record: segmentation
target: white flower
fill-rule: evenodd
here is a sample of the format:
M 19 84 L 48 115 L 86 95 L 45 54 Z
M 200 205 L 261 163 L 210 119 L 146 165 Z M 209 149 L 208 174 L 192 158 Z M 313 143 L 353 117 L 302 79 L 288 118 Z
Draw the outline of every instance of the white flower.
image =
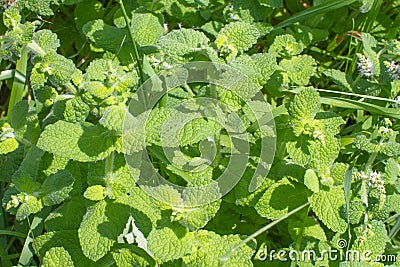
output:
M 398 108 L 400 104 L 400 96 L 398 96 L 395 98 L 396 102 L 392 104 L 394 105 L 393 106 L 396 108 Z
M 380 173 L 375 171 L 373 172 L 371 172 L 369 176 L 369 181 L 368 185 L 373 188 L 377 188 L 379 191 L 384 192 L 385 192 L 385 182 L 382 178 Z
M 398 80 L 400 77 L 400 64 L 394 61 L 388 62 L 389 61 L 385 61 L 384 63 L 387 69 L 388 74 L 389 73 L 392 80 Z
M 392 129 L 382 126 L 381 126 L 378 131 L 380 134 L 384 135 L 391 132 L 389 131 Z
M 357 66 L 359 70 L 360 75 L 364 76 L 368 78 L 372 77 L 374 75 L 374 71 L 372 61 L 368 58 L 361 54 L 357 54 L 359 60 L 357 64 Z

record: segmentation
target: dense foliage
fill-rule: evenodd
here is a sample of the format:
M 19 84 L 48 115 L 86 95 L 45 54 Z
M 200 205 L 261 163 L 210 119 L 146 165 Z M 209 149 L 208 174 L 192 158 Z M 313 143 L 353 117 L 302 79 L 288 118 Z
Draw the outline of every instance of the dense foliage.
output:
M 3 0 L 0 46 L 1 70 L 0 193 L 0 258 L 2 266 L 205 266 L 400 266 L 400 178 L 400 112 L 398 108 L 400 87 L 399 1 L 365 0 L 288 0 L 163 0 L 159 1 L 65 0 Z M 181 170 L 164 158 L 160 133 L 175 107 L 187 100 L 205 97 L 217 99 L 235 110 L 245 125 L 250 147 L 250 157 L 240 181 L 229 193 L 216 201 L 197 207 L 181 207 L 184 195 L 166 185 L 157 191 L 158 198 L 150 197 L 137 183 L 139 174 L 131 170 L 125 161 L 122 137 L 125 111 L 136 90 L 150 77 L 180 64 L 195 61 L 207 61 L 227 65 L 248 77 L 265 96 L 274 117 L 276 132 L 275 156 L 269 173 L 254 193 L 247 190 L 260 158 L 261 141 L 265 134 L 248 111 L 245 101 L 232 91 L 202 83 L 175 88 L 163 97 L 152 110 L 146 125 L 146 144 L 153 166 L 171 182 L 189 188 L 210 183 L 227 169 L 232 144 L 226 130 L 213 120 L 199 119 L 190 121 L 178 135 L 185 158 L 197 158 L 213 144 L 216 155 L 208 166 L 197 172 Z M 277 256 L 262 258 L 262 254 L 281 249 L 296 251 L 313 250 L 318 258 L 280 261 Z M 369 251 L 370 260 L 353 261 L 345 258 L 332 260 L 326 252 L 334 250 L 344 255 L 347 251 Z

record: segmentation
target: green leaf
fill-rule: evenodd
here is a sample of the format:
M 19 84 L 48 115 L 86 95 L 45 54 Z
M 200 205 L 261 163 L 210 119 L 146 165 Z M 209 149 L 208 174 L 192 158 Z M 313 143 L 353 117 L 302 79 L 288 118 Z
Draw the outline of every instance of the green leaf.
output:
M 52 52 L 56 52 L 58 47 L 60 46 L 60 42 L 57 36 L 58 35 L 54 33 L 50 30 L 45 29 L 43 30 L 37 31 L 34 36 L 34 40 L 40 48 L 41 48 L 47 53 Z
M 11 181 L 12 175 L 16 172 L 20 165 L 23 159 L 23 152 L 24 152 L 22 148 L 20 148 L 10 153 L 5 156 L 0 156 L 0 158 L 2 162 L 2 164 L 0 164 L 0 181 L 12 182 Z
M 125 115 L 127 109 L 125 105 L 121 106 L 120 106 L 113 105 L 108 107 L 103 111 L 103 114 L 99 122 L 101 125 L 110 130 L 113 130 L 119 133 L 123 132 L 122 131 Z
M 385 181 L 391 184 L 393 184 L 397 181 L 400 170 L 399 165 L 394 158 L 389 158 L 386 164 L 384 176 Z
M 385 207 L 384 207 L 387 211 L 391 212 L 400 213 L 400 195 L 398 194 L 394 194 L 392 195 L 388 195 L 386 200 L 385 203 Z
M 12 176 L 20 174 L 19 173 L 19 172 L 23 172 L 29 175 L 32 179 L 36 179 L 38 175 L 39 168 L 39 164 L 43 155 L 44 155 L 44 151 L 40 150 L 37 146 L 32 146 L 25 155 L 24 159 L 21 164 L 19 168 Z
M 346 201 L 346 206 L 343 207 L 341 211 L 342 211 L 343 217 L 344 218 L 351 224 L 359 224 L 361 219 L 362 219 L 366 212 L 366 207 L 364 203 L 360 200 L 359 199 L 356 199 L 349 201 L 348 206 Z
M 11 127 L 15 130 L 15 134 L 18 138 L 23 139 L 26 129 L 27 118 L 29 109 L 29 106 L 27 101 L 20 101 L 14 106 L 12 111 L 9 117 Z
M 283 0 L 258 0 L 262 6 L 263 5 L 268 6 L 268 7 L 279 8 L 283 6 Z
M 255 206 L 256 210 L 260 215 L 269 219 L 276 219 L 284 215 L 290 211 L 297 207 L 299 202 L 306 202 L 310 192 L 304 185 L 290 181 L 285 177 L 272 185 L 266 190 L 264 194 L 259 200 Z
M 219 123 L 213 120 L 207 120 L 203 118 L 197 118 L 190 121 L 183 126 L 179 133 L 179 140 L 181 146 L 190 145 L 197 143 L 209 137 L 219 133 L 222 127 Z M 179 116 L 176 118 L 179 119 Z
M 352 86 L 353 82 L 354 82 L 350 76 L 345 73 L 338 70 L 333 69 L 329 69 L 323 72 L 323 74 L 327 76 L 329 78 L 336 84 L 350 92 L 352 92 L 353 91 Z
M 39 71 L 39 75 L 44 73 L 45 77 L 44 80 L 48 80 L 55 86 L 62 86 L 69 82 L 73 74 L 76 70 L 75 65 L 71 59 L 68 59 L 63 56 L 52 51 L 44 55 L 41 61 L 34 65 L 34 70 Z M 45 84 L 36 84 L 31 86 L 35 89 L 37 89 L 43 86 Z
M 20 192 L 24 192 L 28 194 L 32 194 L 35 190 L 36 189 L 35 187 L 36 185 L 32 177 L 28 174 L 22 171 L 15 173 L 12 179 L 12 181 L 16 187 Z
M 103 200 L 105 197 L 105 192 L 106 192 L 104 187 L 100 185 L 95 185 L 87 188 L 83 195 L 85 198 L 90 200 L 95 201 Z
M 161 229 L 155 229 L 151 231 L 147 239 L 148 243 L 148 248 L 149 250 L 159 262 L 165 262 L 173 260 L 178 259 L 184 256 L 186 250 L 182 242 L 173 231 L 171 228 L 166 227 Z
M 30 195 L 26 195 L 24 198 L 23 202 L 19 207 L 16 214 L 16 219 L 22 221 L 20 220 L 25 220 L 30 214 L 34 214 L 40 211 L 42 208 L 43 207 L 41 202 L 35 197 Z
M 212 186 L 207 187 L 213 180 L 211 179 L 212 175 L 212 168 L 209 168 L 204 171 L 201 171 L 197 173 L 193 173 L 193 179 L 184 190 L 182 193 L 182 197 L 188 207 L 181 208 L 174 211 L 176 220 L 181 224 L 193 231 L 203 227 L 215 216 L 219 209 L 221 204 L 220 194 L 219 189 Z M 200 195 L 198 192 L 199 186 L 204 186 Z M 214 199 L 219 199 L 215 201 Z
M 89 164 L 89 168 L 87 176 L 87 181 L 89 186 L 102 185 L 105 189 L 104 193 L 109 197 L 114 198 L 126 193 L 135 192 L 136 187 L 135 183 L 138 177 L 138 173 L 136 173 L 131 169 L 129 167 L 126 162 L 123 154 L 115 154 L 108 157 L 104 160 L 95 162 Z M 125 189 L 121 192 L 118 192 L 121 188 Z
M 162 25 L 163 24 L 163 20 L 156 16 L 151 13 L 137 13 L 133 12 L 132 15 L 131 25 L 130 29 L 136 42 L 141 46 L 148 46 L 155 45 L 162 35 L 163 35 L 164 29 Z
M 210 0 L 201 0 L 197 1 L 189 0 L 182 1 L 174 0 L 166 1 L 164 7 L 167 14 L 172 18 L 183 23 L 187 27 L 196 27 L 202 25 L 205 21 L 203 16 L 210 12 L 209 10 L 205 10 L 202 3 L 208 3 Z
M 312 139 L 308 137 L 301 136 L 298 141 L 289 141 L 286 145 L 288 153 L 292 160 L 299 164 L 303 166 L 307 166 L 314 169 L 319 173 L 325 173 L 328 171 L 329 167 L 335 160 L 338 157 L 340 149 L 339 142 L 336 138 L 330 135 L 326 135 L 322 141 L 317 139 Z
M 57 157 L 51 154 L 47 153 L 45 153 L 42 159 L 41 164 L 42 165 L 43 164 L 44 165 L 44 169 L 40 170 L 47 176 L 49 176 L 56 173 L 61 170 L 65 169 L 69 163 L 69 159 L 62 157 Z
M 311 207 L 321 221 L 330 229 L 336 232 L 340 233 L 344 233 L 347 229 L 347 225 L 346 221 L 342 218 L 340 214 L 340 209 L 346 204 L 344 193 L 342 188 L 338 187 L 333 187 L 328 190 L 330 191 L 321 190 L 317 193 L 314 193 L 310 198 Z
M 277 68 L 276 58 L 270 54 L 264 53 L 257 53 L 250 56 L 245 54 L 240 56 L 234 60 L 231 64 L 233 67 L 237 69 L 252 80 L 252 81 L 260 86 L 262 86 L 266 83 Z
M 219 259 L 233 247 L 242 241 L 240 235 L 219 235 L 211 231 L 200 230 L 194 233 L 194 238 L 187 238 L 187 241 L 192 247 L 191 253 L 183 257 L 183 261 L 186 266 L 195 267 L 199 266 L 216 267 L 220 266 Z M 248 267 L 253 266 L 251 259 L 255 251 L 255 242 L 249 242 L 237 250 L 236 250 L 223 265 L 231 267 L 239 266 Z
M 269 48 L 268 52 L 273 55 L 277 57 L 289 57 L 293 56 L 298 55 L 303 51 L 304 47 L 303 43 L 298 42 L 294 36 L 289 34 L 283 34 L 285 35 L 280 35 L 275 37 L 274 41 Z
M 193 55 L 193 49 L 198 49 L 208 44 L 209 40 L 202 32 L 191 29 L 180 29 L 178 30 L 174 30 L 169 33 L 161 38 L 158 43 L 161 49 L 164 53 L 167 62 L 174 64 L 188 62 Z
M 361 40 L 363 45 L 364 51 L 365 56 L 371 60 L 373 66 L 373 70 L 374 76 L 379 77 L 381 69 L 379 56 L 378 55 L 373 49 L 377 46 L 377 42 L 373 36 L 371 34 L 362 32 L 364 33 L 361 33 Z
M 91 82 L 86 82 L 84 85 L 86 91 L 90 93 L 97 101 L 98 102 L 100 102 L 110 96 L 111 94 L 114 90 L 112 87 L 106 87 L 102 82 L 96 81 L 89 81 Z
M 310 119 L 314 118 L 317 113 L 320 109 L 320 98 L 318 93 L 314 88 L 308 87 L 301 91 L 296 95 L 291 103 L 289 108 L 289 112 L 294 119 L 299 120 L 306 118 L 310 118 Z
M 330 175 L 333 179 L 335 183 L 335 185 L 340 185 L 344 183 L 345 178 L 345 174 L 349 167 L 349 165 L 344 163 L 339 163 L 335 162 L 331 167 L 330 171 Z
M 244 21 L 249 23 L 263 21 L 271 14 L 271 10 L 267 7 L 260 4 L 258 0 L 232 0 L 229 4 L 224 10 L 224 16 L 230 20 L 228 21 Z M 209 29 L 218 25 L 219 21 L 210 21 L 206 27 Z M 261 22 L 259 25 L 262 27 L 271 27 L 267 23 Z M 219 29 L 224 26 L 222 24 Z M 269 32 L 272 27 L 267 31 Z M 214 32 L 217 29 L 213 29 Z M 215 37 L 218 34 L 214 34 Z
M 14 151 L 18 148 L 19 145 L 17 140 L 14 138 L 8 138 L 0 142 L 0 154 L 7 154 Z
M 126 248 L 122 248 L 117 251 L 115 251 L 111 252 L 113 258 L 117 266 L 118 267 L 134 266 L 136 267 L 149 266 L 148 262 L 142 257 L 134 253 L 130 250 Z
M 386 155 L 390 157 L 394 157 L 400 155 L 400 143 L 394 142 L 386 142 L 381 145 L 381 152 Z
M 299 217 L 301 216 L 297 216 L 289 220 L 288 226 L 289 232 L 293 239 L 294 240 L 298 240 L 299 236 L 310 237 L 316 239 L 316 240 L 327 241 L 327 238 L 324 230 L 313 218 L 308 216 L 305 218 Z
M 354 244 L 352 247 L 353 250 L 362 251 L 370 251 L 371 253 L 370 255 L 371 259 L 383 254 L 385 252 L 386 244 L 389 240 L 384 222 L 373 220 L 367 226 L 366 232 L 361 230 L 363 229 L 358 229 L 362 231 L 357 233 L 357 238 L 354 242 Z
M 334 135 L 339 134 L 340 130 L 340 126 L 346 122 L 342 119 L 342 117 L 333 112 L 328 111 L 326 112 L 318 112 L 314 118 L 324 123 L 325 129 L 324 134 Z
M 40 189 L 41 193 L 43 196 L 42 198 L 43 204 L 49 206 L 59 204 L 69 197 L 69 193 L 72 191 L 73 187 L 74 179 L 68 170 L 62 170 L 46 178 L 42 185 Z
M 45 220 L 45 227 L 47 231 L 75 230 L 79 228 L 82 219 L 86 212 L 86 206 L 87 204 L 82 196 L 76 196 L 67 201 L 64 202 L 58 207 L 49 214 Z
M 114 139 L 106 136 L 106 131 L 101 127 L 92 125 L 88 126 L 79 124 L 62 121 L 59 121 L 54 124 L 47 126 L 39 138 L 37 145 L 40 149 L 54 154 L 55 156 L 66 157 L 73 160 L 85 162 L 100 160 L 108 156 L 113 149 Z
M 37 256 L 42 260 L 46 253 L 48 251 L 52 248 L 57 247 L 61 247 L 65 249 L 70 255 L 72 260 L 75 264 L 78 263 L 83 266 L 91 266 L 92 261 L 87 258 L 83 255 L 81 247 L 79 243 L 78 234 L 76 230 L 63 230 L 55 232 L 46 232 L 45 234 L 35 237 L 32 246 Z
M 215 41 L 218 48 L 227 50 L 228 51 L 245 51 L 249 49 L 252 45 L 256 43 L 260 35 L 259 31 L 256 27 L 249 23 L 243 22 L 233 22 L 226 25 L 220 32 Z
M 63 102 L 63 109 L 58 112 L 63 112 L 59 116 L 60 121 L 61 120 L 65 119 L 64 120 L 72 122 L 84 122 L 88 116 L 90 111 L 90 106 L 85 102 L 84 102 L 82 98 L 77 96 L 73 98 L 68 100 L 63 101 L 58 99 L 54 106 L 54 113 L 57 113 L 57 107 L 55 106 L 61 102 L 59 101 Z M 59 114 L 54 114 L 57 115 Z
M 54 1 L 52 0 L 43 0 L 39 1 L 33 0 L 25 0 L 24 2 L 26 8 L 38 14 L 39 15 L 46 16 L 50 16 L 54 14 L 53 11 L 50 6 Z
M 89 41 L 93 43 L 93 44 L 97 49 L 109 51 L 113 53 L 117 53 L 124 44 L 124 39 L 128 32 L 122 29 L 105 24 L 102 19 L 97 19 L 99 20 L 94 20 L 87 23 L 83 26 L 82 30 L 85 35 Z M 128 44 L 125 45 L 128 46 Z
M 319 179 L 317 175 L 312 169 L 308 169 L 305 174 L 304 180 L 304 184 L 313 192 L 316 193 L 319 191 Z
M 357 148 L 365 151 L 369 153 L 371 153 L 378 152 L 380 149 L 379 145 L 376 142 L 369 139 L 364 135 L 357 135 L 354 140 L 354 144 Z
M 152 227 L 156 225 L 157 221 L 161 220 L 161 211 L 159 207 L 155 202 L 154 199 L 149 196 L 149 194 L 139 187 L 133 187 L 131 190 L 129 195 L 125 195 L 120 197 L 116 199 L 116 202 L 129 206 L 131 210 L 131 215 L 135 217 L 135 221 L 137 225 L 142 232 L 147 234 L 151 231 Z
M 165 184 L 166 185 L 161 185 L 154 187 L 148 187 L 146 188 L 147 192 L 150 192 L 150 195 L 155 199 L 169 206 L 174 207 L 182 207 L 184 203 L 181 195 L 179 191 L 172 186 Z
M 43 258 L 42 265 L 40 266 L 47 267 L 57 267 L 61 266 L 70 267 L 74 267 L 74 264 L 69 254 L 64 248 L 60 247 L 54 247 L 47 251 L 44 257 Z
M 21 21 L 21 16 L 19 12 L 18 8 L 14 7 L 9 7 L 11 8 L 7 8 L 4 13 L 2 18 L 4 26 L 7 28 L 11 28 L 15 25 L 19 25 L 19 24 Z
M 116 243 L 118 235 L 122 233 L 129 216 L 129 209 L 127 206 L 102 200 L 87 209 L 88 210 L 78 230 L 79 238 L 83 253 L 86 257 L 94 261 L 97 261 L 109 252 L 112 246 Z
M 14 130 L 8 123 L 2 123 L 1 127 L 0 138 L 0 154 L 7 154 L 16 150 L 19 146 L 18 142 L 15 137 L 16 137 Z
M 289 80 L 293 83 L 297 85 L 304 86 L 309 84 L 310 77 L 313 76 L 316 70 L 316 63 L 314 58 L 308 55 L 301 55 L 295 56 L 289 59 L 282 59 L 279 65 L 280 69 L 285 72 Z

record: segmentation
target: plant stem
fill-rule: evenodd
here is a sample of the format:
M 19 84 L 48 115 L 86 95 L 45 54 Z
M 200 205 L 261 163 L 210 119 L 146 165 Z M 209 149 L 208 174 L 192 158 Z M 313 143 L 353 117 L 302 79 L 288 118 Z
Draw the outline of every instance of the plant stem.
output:
M 195 94 L 187 83 L 186 83 L 182 85 L 183 89 L 187 92 L 192 96 L 195 96 Z
M 41 57 L 43 57 L 47 54 L 46 53 L 34 40 L 30 42 L 26 45 L 27 48 L 33 52 Z
M 26 78 L 27 66 L 29 54 L 29 51 L 26 47 L 22 49 L 21 58 L 17 60 L 15 73 L 14 78 L 9 104 L 8 106 L 7 117 L 8 122 L 10 122 L 10 115 L 12 111 L 12 110 L 16 103 L 22 100 L 24 92 L 26 82 Z
M 113 179 L 114 162 L 115 158 L 115 154 L 114 152 L 110 152 L 112 153 L 106 158 L 105 163 L 105 182 L 107 186 L 112 183 Z
M 130 35 L 131 40 L 133 45 L 134 59 L 136 60 L 137 64 L 137 70 L 142 84 L 144 83 L 143 64 L 143 60 L 142 55 L 139 54 L 138 46 L 136 42 L 132 32 L 130 29 L 129 24 L 130 24 L 128 14 L 127 16 L 126 10 L 122 1 L 123 0 L 117 0 L 117 1 L 119 4 L 123 13 L 123 14 L 127 29 Z
M 365 170 L 368 174 L 371 170 L 372 172 L 372 168 L 373 162 L 374 162 L 376 158 L 379 153 L 378 151 L 374 151 L 369 157 L 366 164 L 365 169 Z M 378 145 L 379 148 L 382 144 L 384 140 L 382 137 Z

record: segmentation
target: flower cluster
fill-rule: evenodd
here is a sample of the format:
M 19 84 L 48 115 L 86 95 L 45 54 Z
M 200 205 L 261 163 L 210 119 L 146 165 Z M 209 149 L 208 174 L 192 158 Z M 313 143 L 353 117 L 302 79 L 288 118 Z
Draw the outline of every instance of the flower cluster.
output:
M 385 186 L 385 182 L 383 178 L 382 177 L 381 173 L 375 171 L 371 172 L 368 175 L 366 172 L 362 171 L 358 172 L 355 172 L 352 177 L 356 180 L 364 180 L 368 181 L 368 185 L 370 188 L 374 188 L 378 190 L 380 192 L 385 194 L 386 193 Z
M 388 62 L 389 61 L 385 61 L 384 63 L 387 69 L 387 71 L 390 75 L 391 79 L 396 80 L 400 79 L 400 64 L 394 61 Z
M 359 70 L 360 75 L 369 78 L 373 76 L 374 74 L 373 64 L 371 60 L 363 55 L 361 54 L 357 54 L 359 61 L 357 62 L 357 66 Z
M 385 182 L 383 178 L 382 180 L 381 173 L 374 171 L 369 174 L 369 181 L 368 185 L 372 188 L 376 188 L 379 191 L 383 193 L 385 193 Z

